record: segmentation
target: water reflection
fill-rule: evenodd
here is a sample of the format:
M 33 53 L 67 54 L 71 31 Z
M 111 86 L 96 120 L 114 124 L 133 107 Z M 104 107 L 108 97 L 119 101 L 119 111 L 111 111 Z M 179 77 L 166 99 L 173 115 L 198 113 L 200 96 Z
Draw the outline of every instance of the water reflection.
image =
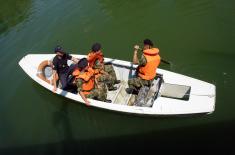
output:
M 56 129 L 58 129 L 58 133 L 59 133 L 61 137 L 64 137 L 64 140 L 67 141 L 69 140 L 70 142 L 73 138 L 73 134 L 71 129 L 71 125 L 69 116 L 68 105 L 69 107 L 68 103 L 67 103 L 63 100 L 61 101 L 63 102 L 59 110 L 54 112 L 53 115 L 53 123 Z
M 134 1 L 119 0 L 119 1 L 101 0 L 99 0 L 99 3 L 104 12 L 106 11 L 106 13 L 116 17 L 126 17 L 122 15 L 125 15 L 130 16 L 131 14 L 135 14 L 144 15 L 147 13 L 148 15 L 148 12 L 145 11 L 145 8 L 151 9 L 154 6 L 159 6 L 159 0 L 144 0 L 146 1 L 137 0 L 133 2 Z M 125 13 L 128 12 L 128 14 Z M 154 15 L 153 13 L 152 15 Z
M 235 36 L 234 29 L 235 22 L 234 13 L 235 0 L 224 1 L 200 0 L 196 1 L 178 0 L 121 0 L 117 1 L 103 0 L 92 1 L 78 0 L 67 1 L 63 0 L 56 1 L 36 0 L 10 0 L 2 1 L 0 7 L 0 34 L 9 31 L 5 36 L 1 37 L 1 53 L 0 64 L 2 64 L 0 80 L 3 88 L 0 100 L 0 154 L 54 154 L 68 154 L 72 152 L 83 154 L 90 152 L 105 151 L 109 149 L 111 153 L 126 148 L 138 153 L 139 149 L 146 150 L 163 148 L 168 151 L 174 147 L 179 149 L 200 145 L 206 148 L 209 144 L 209 149 L 218 148 L 226 142 L 228 138 L 234 137 L 234 103 L 231 97 L 234 89 L 233 79 L 234 75 L 234 54 L 233 45 Z M 32 85 L 33 81 L 16 65 L 21 57 L 32 52 L 41 52 L 45 53 L 59 41 L 71 49 L 79 49 L 83 55 L 89 49 L 92 42 L 97 41 L 102 43 L 106 57 L 128 60 L 132 59 L 133 45 L 148 37 L 153 40 L 160 49 L 162 57 L 173 63 L 173 66 L 168 66 L 172 71 L 177 72 L 207 81 L 216 81 L 218 93 L 215 113 L 207 117 L 167 118 L 145 118 L 88 107 L 53 94 L 36 83 Z M 15 34 L 13 27 L 20 22 L 23 28 Z M 30 18 L 30 22 L 22 22 L 28 17 L 32 10 L 33 14 Z
M 29 0 L 10 0 L 6 1 L 2 1 L 0 7 L 0 34 L 1 34 L 9 29 L 14 26 L 21 22 L 28 16 L 28 12 L 32 4 L 32 2 L 33 1 Z

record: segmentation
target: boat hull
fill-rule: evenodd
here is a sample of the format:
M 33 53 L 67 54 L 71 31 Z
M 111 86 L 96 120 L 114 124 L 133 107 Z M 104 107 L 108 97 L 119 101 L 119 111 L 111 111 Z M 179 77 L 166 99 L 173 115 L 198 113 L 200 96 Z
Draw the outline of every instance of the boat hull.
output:
M 114 103 L 115 98 L 115 94 L 108 94 L 109 99 L 113 100 L 113 103 L 107 103 L 91 99 L 89 99 L 91 103 L 90 105 L 99 108 L 106 109 L 114 111 L 123 112 L 133 114 L 148 115 L 163 116 L 197 114 L 205 113 L 208 114 L 212 113 L 215 109 L 216 89 L 215 85 L 199 80 L 186 76 L 161 69 L 157 69 L 157 73 L 159 73 L 163 75 L 164 82 L 176 85 L 183 85 L 190 86 L 191 88 L 190 96 L 188 100 L 182 100 L 171 98 L 164 97 L 160 94 L 151 107 L 130 106 L 130 105 L 123 103 L 118 104 Z M 37 68 L 40 63 L 45 60 L 52 60 L 55 55 L 53 54 L 28 54 L 19 61 L 19 64 L 24 71 L 28 75 L 36 82 L 47 89 L 51 91 L 53 90 L 53 86 L 39 78 L 37 75 Z M 135 70 L 136 66 L 129 62 L 115 59 L 105 58 L 105 62 L 111 62 L 115 70 L 118 79 L 125 82 L 131 77 L 135 74 Z M 63 96 L 67 98 L 84 104 L 84 102 L 80 96 L 80 95 L 70 93 L 66 91 L 62 90 L 58 88 L 56 94 Z M 81 58 L 86 57 L 85 55 L 72 55 L 77 58 Z M 127 85 L 124 86 L 127 87 Z

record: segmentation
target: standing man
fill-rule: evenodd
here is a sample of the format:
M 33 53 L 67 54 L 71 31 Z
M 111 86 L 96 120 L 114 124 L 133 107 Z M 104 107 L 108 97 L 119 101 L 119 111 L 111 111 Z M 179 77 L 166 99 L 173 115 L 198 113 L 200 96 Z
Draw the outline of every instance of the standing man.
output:
M 105 64 L 104 61 L 104 56 L 101 50 L 101 44 L 97 43 L 96 43 L 92 45 L 91 49 L 92 51 L 88 53 L 88 55 L 87 59 L 89 63 L 89 66 L 95 70 L 95 76 L 98 83 L 103 82 L 105 82 L 109 90 L 114 90 L 118 89 L 113 85 L 120 83 L 120 80 L 117 80 L 116 74 L 113 67 L 111 63 L 109 64 Z
M 139 49 L 140 49 L 138 45 L 135 45 L 134 48 L 133 64 L 138 64 L 137 71 L 137 76 L 138 77 L 129 79 L 128 82 L 129 87 L 127 90 L 128 93 L 138 93 L 139 89 L 143 86 L 147 86 L 150 87 L 152 82 L 154 79 L 156 75 L 156 69 L 158 68 L 161 59 L 159 55 L 159 50 L 160 49 L 152 47 L 154 46 L 151 40 L 147 39 L 146 38 L 143 42 L 144 44 L 143 53 L 141 59 L 138 59 L 138 58 L 137 54 Z
M 74 65 L 68 66 L 67 62 L 68 60 L 72 60 L 75 63 L 79 62 L 77 61 L 79 60 L 64 52 L 64 51 L 61 46 L 56 46 L 54 51 L 56 54 L 56 56 L 54 57 L 52 62 L 53 66 L 53 83 L 54 89 L 53 87 L 53 92 L 56 92 L 57 88 L 57 84 L 56 86 L 57 80 L 60 80 L 62 87 L 60 88 L 64 90 L 68 89 L 67 80 L 68 75 L 72 69 Z

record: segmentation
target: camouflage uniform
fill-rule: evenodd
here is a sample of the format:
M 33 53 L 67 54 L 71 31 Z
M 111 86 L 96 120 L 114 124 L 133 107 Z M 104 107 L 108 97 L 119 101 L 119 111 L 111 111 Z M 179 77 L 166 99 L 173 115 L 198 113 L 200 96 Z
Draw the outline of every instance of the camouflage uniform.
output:
M 105 64 L 104 67 L 104 71 L 109 74 L 103 74 L 97 78 L 98 83 L 99 82 L 98 84 L 100 85 L 101 83 L 105 83 L 109 89 L 112 89 L 114 86 L 116 79 L 117 81 L 116 74 L 112 65 L 113 64 Z M 94 65 L 93 67 L 94 69 L 98 69 L 102 70 L 102 64 L 97 60 Z
M 107 97 L 107 91 L 104 86 L 103 86 L 98 87 L 100 88 L 96 87 L 95 88 L 91 90 L 90 94 L 84 96 L 88 97 L 86 98 L 96 99 L 101 101 L 105 101 Z M 78 92 L 82 91 L 82 87 L 83 81 L 82 79 L 77 79 L 76 83 L 77 87 L 77 90 Z
M 112 65 L 113 64 L 105 64 L 104 67 L 104 71 L 108 73 L 110 75 L 111 79 L 111 80 L 115 82 L 117 79 L 115 71 Z
M 131 88 L 136 91 L 137 91 L 143 86 L 149 86 L 147 87 L 151 86 L 151 84 L 153 80 L 145 80 L 137 76 L 136 78 L 132 78 L 128 80 L 129 89 L 130 88 Z M 141 59 L 139 59 L 139 66 L 145 66 L 147 63 L 147 59 L 142 55 Z
M 109 89 L 113 89 L 114 87 L 114 83 L 115 85 L 113 78 L 109 75 L 103 74 L 97 78 L 97 82 L 99 82 L 96 84 L 102 87 L 105 87 L 106 89 L 106 85 Z

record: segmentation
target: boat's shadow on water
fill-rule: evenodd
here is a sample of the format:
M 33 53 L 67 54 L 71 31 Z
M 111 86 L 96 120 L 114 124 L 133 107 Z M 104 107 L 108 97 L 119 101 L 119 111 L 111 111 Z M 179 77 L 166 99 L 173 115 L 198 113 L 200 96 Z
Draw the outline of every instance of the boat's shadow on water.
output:
M 82 111 L 89 111 L 89 114 L 94 116 L 98 120 L 105 116 L 110 122 L 112 118 L 118 117 L 124 121 L 132 121 L 131 117 L 138 117 L 132 120 L 138 123 L 146 125 L 145 121 L 149 122 L 149 127 L 151 129 L 152 123 L 161 125 L 162 120 L 172 122 L 172 118 L 160 117 L 162 118 L 149 118 L 137 116 L 131 116 L 127 114 L 118 113 L 114 113 L 107 110 L 96 110 L 96 108 L 89 108 L 76 102 L 64 98 L 56 95 L 52 95 L 52 92 L 48 91 L 42 87 L 35 83 L 32 83 L 34 89 L 54 107 L 58 109 L 52 112 L 52 125 L 59 130 L 63 140 L 60 142 L 34 145 L 22 147 L 11 148 L 4 148 L 0 149 L 0 155 L 17 154 L 32 154 L 37 155 L 46 154 L 51 155 L 60 154 L 58 155 L 65 154 L 67 155 L 72 154 L 128 154 L 126 153 L 135 154 L 144 154 L 152 152 L 154 154 L 164 153 L 165 154 L 176 153 L 175 151 L 182 153 L 193 154 L 191 153 L 200 154 L 204 151 L 203 153 L 210 153 L 221 150 L 225 154 L 231 154 L 235 152 L 232 146 L 228 142 L 233 140 L 235 126 L 235 122 L 231 121 L 212 123 L 204 125 L 196 125 L 182 128 L 182 127 L 168 129 L 152 130 L 146 131 L 142 133 L 130 134 L 123 136 L 116 136 L 119 134 L 112 136 L 108 136 L 104 138 L 95 138 L 87 140 L 86 139 L 80 140 L 74 138 L 70 115 L 71 105 L 77 113 L 82 113 Z M 181 117 L 176 119 L 185 119 Z M 123 128 L 128 126 L 124 123 L 127 126 L 123 126 Z
M 129 153 L 134 154 L 151 153 L 155 154 L 156 150 L 158 153 L 170 154 L 178 152 L 182 153 L 193 154 L 215 153 L 219 151 L 223 151 L 223 154 L 234 154 L 233 144 L 234 128 L 234 120 L 225 122 L 210 124 L 202 126 L 196 126 L 188 127 L 183 129 L 165 130 L 161 132 L 153 132 L 142 134 L 137 134 L 126 136 L 120 136 L 107 138 L 87 140 L 67 140 L 56 143 L 51 143 L 18 148 L 14 148 L 0 149 L 0 154 L 6 155 L 13 154 L 32 154 L 37 155 L 46 154 L 50 155 L 61 154 L 114 154 Z
M 49 106 L 48 109 L 53 109 L 53 110 L 48 112 L 51 114 L 49 114 L 52 118 L 52 122 L 51 122 L 55 129 L 57 129 L 57 133 L 59 133 L 61 139 L 63 139 L 63 143 L 71 143 L 75 142 L 74 135 L 73 136 L 72 122 L 70 117 L 71 111 L 71 109 L 75 109 L 73 110 L 78 112 L 77 113 L 82 113 L 83 109 L 85 109 L 85 106 L 78 102 L 76 102 L 62 96 L 69 92 L 65 91 L 61 91 L 63 92 L 60 95 L 56 94 L 55 94 L 47 89 L 39 85 L 35 82 L 32 82 L 32 85 L 38 94 L 45 100 L 50 104 L 45 106 Z M 80 117 L 81 114 L 79 114 Z

